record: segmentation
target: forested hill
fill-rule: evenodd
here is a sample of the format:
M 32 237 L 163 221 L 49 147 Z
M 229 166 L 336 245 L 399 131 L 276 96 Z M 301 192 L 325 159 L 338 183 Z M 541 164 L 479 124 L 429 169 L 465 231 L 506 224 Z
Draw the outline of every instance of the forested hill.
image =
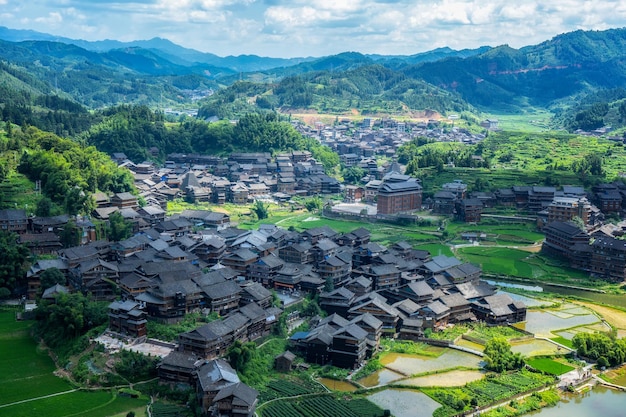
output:
M 234 118 L 248 111 L 277 110 L 302 110 L 330 113 L 388 114 L 395 115 L 427 110 L 443 113 L 482 110 L 497 112 L 526 110 L 530 107 L 542 107 L 558 111 L 565 126 L 594 125 L 585 121 L 604 119 L 621 123 L 612 109 L 600 117 L 606 106 L 592 109 L 592 114 L 570 115 L 567 108 L 580 104 L 588 94 L 606 95 L 601 91 L 624 87 L 626 83 L 626 28 L 602 31 L 579 31 L 563 34 L 540 44 L 517 49 L 505 45 L 458 51 L 443 48 L 425 53 L 402 56 L 367 55 L 350 52 L 325 57 L 284 60 L 246 56 L 222 58 L 181 47 L 161 38 L 124 44 L 113 42 L 70 44 L 66 39 L 0 41 L 0 87 L 5 94 L 11 89 L 26 97 L 26 101 L 35 105 L 40 96 L 56 96 L 64 100 L 63 107 L 74 101 L 92 109 L 132 103 L 156 107 L 186 106 L 204 95 L 202 117 Z M 59 134 L 78 132 L 86 122 L 69 120 Z M 0 30 L 0 37 L 17 39 L 35 35 Z M 19 100 L 9 97 L 0 104 L 19 105 Z M 49 118 L 56 124 L 63 115 L 52 113 Z M 243 73 L 241 68 L 256 68 L 255 72 Z M 575 123 L 575 117 L 580 117 L 584 123 Z M 619 108 L 620 103 L 613 103 L 611 109 Z
M 206 118 L 215 116 L 219 118 L 234 117 L 247 112 L 262 109 L 278 109 L 285 111 L 296 109 L 314 109 L 319 112 L 338 114 L 357 110 L 362 114 L 405 114 L 414 110 L 429 110 L 441 113 L 458 112 L 472 110 L 472 106 L 467 103 L 456 93 L 439 88 L 418 79 L 408 77 L 401 73 L 377 64 L 372 64 L 341 71 L 317 71 L 286 77 L 275 83 L 238 82 L 202 101 L 203 105 L 198 116 Z
M 4 63 L 0 70 L 0 79 L 6 78 L 8 66 L 15 72 L 25 74 L 21 79 L 32 93 L 46 94 L 52 92 L 72 99 L 91 108 L 95 108 L 123 103 L 150 104 L 165 103 L 165 104 L 190 103 L 190 90 L 205 90 L 207 95 L 210 89 L 217 88 L 216 76 L 231 74 L 232 70 L 206 65 L 186 66 L 178 65 L 147 50 L 139 48 L 130 48 L 110 51 L 103 53 L 92 52 L 76 46 L 57 42 L 40 41 L 9 42 L 0 40 L 0 60 Z
M 564 34 L 537 45 L 516 49 L 504 45 L 465 59 L 453 58 L 409 67 L 402 70 L 406 75 L 424 80 L 432 84 L 457 92 L 468 102 L 477 106 L 514 110 L 528 105 L 549 106 L 563 100 L 574 98 L 579 94 L 625 86 L 626 80 L 626 29 L 613 29 L 604 31 L 578 31 Z

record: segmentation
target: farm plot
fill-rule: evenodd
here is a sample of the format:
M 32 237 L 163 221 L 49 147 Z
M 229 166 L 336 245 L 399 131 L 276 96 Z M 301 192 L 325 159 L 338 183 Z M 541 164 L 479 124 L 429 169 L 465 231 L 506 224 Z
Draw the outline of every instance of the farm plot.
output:
M 292 378 L 288 379 L 273 379 L 266 385 L 265 389 L 261 390 L 260 397 L 261 403 L 275 398 L 292 397 L 308 394 L 311 394 L 324 392 L 323 388 L 318 384 L 311 381 L 307 382 L 303 380 Z
M 73 387 L 66 381 L 53 375 L 55 368 L 54 363 L 46 353 L 37 350 L 37 345 L 28 332 L 31 322 L 15 322 L 14 311 L 0 311 L 0 328 L 5 330 L 0 336 L 0 405 L 71 390 Z
M 559 361 L 554 360 L 549 358 L 535 358 L 527 360 L 527 364 L 535 369 L 554 375 L 561 375 L 575 369 L 574 367 Z
M 148 399 L 137 399 L 126 397 L 120 397 L 111 392 L 104 391 L 90 392 L 84 392 L 78 391 L 70 393 L 36 400 L 5 407 L 0 409 L 0 414 L 15 417 L 30 417 L 39 415 L 49 417 L 105 417 L 135 409 L 147 405 Z
M 339 401 L 329 395 L 322 395 L 317 397 L 288 401 L 275 401 L 263 407 L 260 411 L 261 417 L 326 417 L 331 416 L 354 417 L 372 417 L 383 416 L 383 410 L 367 400 L 362 399 L 346 401 Z

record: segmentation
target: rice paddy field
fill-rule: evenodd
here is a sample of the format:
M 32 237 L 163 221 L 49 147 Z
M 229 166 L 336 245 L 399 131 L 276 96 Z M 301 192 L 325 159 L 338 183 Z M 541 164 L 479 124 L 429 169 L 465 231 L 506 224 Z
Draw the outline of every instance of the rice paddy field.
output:
M 503 276 L 508 276 L 536 280 L 546 280 L 552 282 L 578 282 L 588 280 L 588 275 L 583 272 L 566 267 L 548 258 L 519 249 L 503 247 L 470 246 L 458 248 L 456 252 L 458 257 L 468 262 L 480 265 L 484 273 Z
M 402 389 L 386 389 L 366 397 L 371 401 L 383 409 L 387 409 L 391 410 L 393 416 L 398 417 L 415 417 L 418 409 L 420 416 L 430 416 L 441 405 L 426 395 L 418 391 Z
M 602 323 L 601 319 L 594 312 L 587 308 L 570 303 L 566 303 L 562 307 L 528 312 L 526 322 L 516 323 L 514 326 L 532 333 L 540 337 L 553 338 L 559 336 L 571 340 L 574 334 L 581 331 L 587 332 L 602 331 L 607 331 L 611 329 L 606 325 Z

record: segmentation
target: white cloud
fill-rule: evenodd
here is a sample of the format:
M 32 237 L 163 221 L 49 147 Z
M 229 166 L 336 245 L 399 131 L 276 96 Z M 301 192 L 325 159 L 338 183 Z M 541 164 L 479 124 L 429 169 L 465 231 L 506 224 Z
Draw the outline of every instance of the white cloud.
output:
M 46 24 L 54 26 L 59 24 L 63 22 L 63 18 L 60 12 L 50 12 L 47 16 L 37 17 L 33 20 L 37 23 Z
M 515 48 L 544 41 L 564 32 L 579 29 L 602 29 L 625 26 L 626 20 L 626 2 L 619 0 L 553 0 L 549 2 L 534 0 L 395 0 L 133 0 L 129 1 L 87 0 L 0 0 L 0 16 L 12 14 L 13 18 L 3 18 L 3 22 L 12 22 L 18 28 L 31 29 L 75 38 L 98 39 L 146 39 L 156 36 L 166 37 L 180 44 L 223 55 L 249 53 L 278 56 L 321 56 L 348 50 L 370 53 L 412 54 L 447 45 L 457 49 L 507 43 Z

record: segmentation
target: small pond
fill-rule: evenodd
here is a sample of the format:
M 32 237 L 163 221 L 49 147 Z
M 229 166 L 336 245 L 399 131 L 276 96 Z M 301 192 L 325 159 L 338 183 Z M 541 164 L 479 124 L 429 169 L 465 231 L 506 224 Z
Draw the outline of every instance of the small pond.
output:
M 376 404 L 383 409 L 389 409 L 392 415 L 396 417 L 405 417 L 432 416 L 433 412 L 442 405 L 440 404 L 421 392 L 407 389 L 385 389 L 367 397 L 367 399 Z
M 328 378 L 320 378 L 317 380 L 329 389 L 334 391 L 349 392 L 356 391 L 357 387 L 351 383 L 344 381 L 340 381 Z
M 378 371 L 359 380 L 358 379 L 358 383 L 366 387 L 374 387 L 388 384 L 394 381 L 404 378 L 405 376 L 399 373 L 392 371 L 385 368 Z

